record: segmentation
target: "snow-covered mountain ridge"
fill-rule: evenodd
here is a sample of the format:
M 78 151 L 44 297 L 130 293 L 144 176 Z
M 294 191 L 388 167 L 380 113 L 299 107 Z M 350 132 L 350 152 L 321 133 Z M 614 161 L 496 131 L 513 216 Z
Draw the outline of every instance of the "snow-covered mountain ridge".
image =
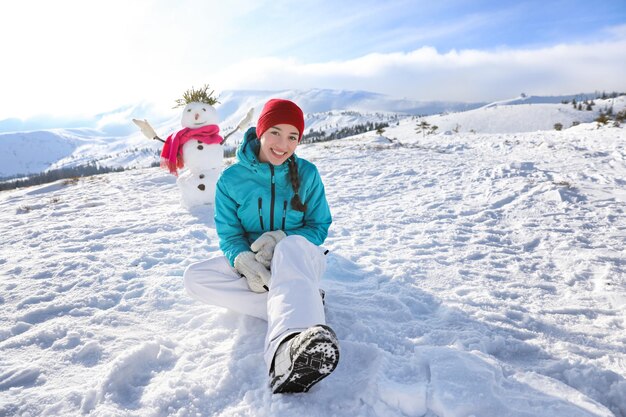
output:
M 154 110 L 157 106 L 141 103 L 117 109 L 109 114 L 103 114 L 85 121 L 93 125 L 92 129 L 53 129 L 23 132 L 10 132 L 0 133 L 0 142 L 7 151 L 0 155 L 0 178 L 37 173 L 56 168 L 76 166 L 90 162 L 106 166 L 122 167 L 148 166 L 157 159 L 156 155 L 162 143 L 148 140 L 139 133 L 137 127 L 131 122 L 131 118 L 148 119 L 163 138 L 180 129 L 180 109 Z M 306 112 L 307 131 L 323 129 L 328 132 L 339 127 L 344 127 L 371 122 L 379 122 L 398 117 L 396 113 L 407 114 L 432 114 L 444 111 L 454 111 L 477 107 L 485 103 L 468 104 L 464 103 L 426 102 L 395 98 L 371 92 L 313 89 L 302 91 L 297 90 L 275 91 L 226 91 L 222 93 L 216 106 L 221 119 L 220 126 L 223 132 L 230 132 L 250 108 L 255 108 L 255 119 L 265 102 L 272 97 L 281 97 L 295 100 Z M 239 132 L 228 140 L 234 146 L 242 136 Z M 345 112 L 351 112 L 353 116 L 347 117 Z M 7 126 L 17 126 L 12 122 Z
M 184 291 L 181 280 L 185 266 L 220 252 L 211 209 L 182 210 L 173 176 L 155 167 L 0 192 L 0 416 L 265 417 L 301 416 L 428 417 L 626 417 L 626 272 L 623 253 L 626 228 L 626 136 L 623 128 L 598 128 L 587 123 L 564 131 L 417 136 L 409 119 L 379 135 L 368 133 L 338 141 L 300 146 L 298 154 L 318 165 L 334 219 L 325 246 L 330 251 L 325 279 L 327 321 L 338 333 L 342 351 L 338 369 L 306 395 L 271 395 L 262 356 L 265 322 L 193 301 Z
M 424 119 L 438 126 L 441 133 L 452 130 L 485 133 L 518 132 L 553 129 L 555 123 L 561 123 L 566 128 L 575 123 L 593 121 L 602 109 L 613 106 L 616 112 L 626 106 L 624 97 L 597 101 L 593 111 L 579 111 L 561 102 L 563 97 L 524 97 L 486 105 L 482 103 L 468 104 L 464 103 L 422 102 L 394 98 L 374 93 L 313 89 L 304 91 L 226 91 L 220 97 L 220 103 L 216 106 L 220 115 L 222 132 L 229 132 L 251 107 L 255 108 L 255 118 L 268 98 L 279 96 L 291 99 L 299 103 L 306 113 L 307 132 L 322 130 L 328 134 L 338 129 L 362 124 L 383 122 L 396 123 L 400 119 L 418 115 L 430 115 Z M 59 129 L 25 132 L 0 133 L 0 142 L 5 150 L 0 156 L 0 178 L 39 173 L 56 168 L 71 167 L 89 163 L 112 167 L 145 167 L 158 160 L 161 142 L 147 140 L 131 122 L 132 118 L 148 119 L 162 138 L 180 129 L 180 109 L 173 110 L 165 117 L 162 113 L 154 119 L 150 118 L 150 106 L 139 105 L 103 115 L 94 129 Z M 239 132 L 230 138 L 228 144 L 235 146 L 242 136 Z

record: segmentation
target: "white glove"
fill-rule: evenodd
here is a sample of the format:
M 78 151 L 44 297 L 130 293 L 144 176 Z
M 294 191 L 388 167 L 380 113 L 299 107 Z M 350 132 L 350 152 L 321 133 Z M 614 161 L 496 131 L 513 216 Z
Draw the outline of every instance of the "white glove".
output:
M 276 244 L 281 240 L 286 237 L 286 234 L 281 230 L 266 232 L 254 241 L 251 246 L 251 251 L 256 252 L 255 259 L 267 268 L 271 267 L 270 266 Z
M 132 119 L 133 122 L 139 127 L 141 131 L 147 138 L 152 139 L 159 136 L 157 134 L 149 123 L 144 119 L 145 120 Z
M 268 288 L 271 275 L 269 270 L 255 259 L 255 253 L 248 251 L 239 253 L 234 261 L 234 266 L 236 270 L 246 278 L 249 287 L 253 292 L 262 293 L 268 291 Z

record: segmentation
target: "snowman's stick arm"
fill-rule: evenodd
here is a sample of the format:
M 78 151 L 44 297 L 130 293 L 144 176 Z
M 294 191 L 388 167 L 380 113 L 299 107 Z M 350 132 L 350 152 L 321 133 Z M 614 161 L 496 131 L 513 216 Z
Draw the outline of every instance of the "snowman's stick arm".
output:
M 224 144 L 228 138 L 238 130 L 239 129 L 234 129 L 234 130 L 225 135 L 223 139 L 220 143 L 220 144 Z
M 254 108 L 250 108 L 246 115 L 241 119 L 237 125 L 232 131 L 225 135 L 223 139 L 220 144 L 224 144 L 227 139 L 238 130 L 243 130 L 251 122 L 254 111 Z

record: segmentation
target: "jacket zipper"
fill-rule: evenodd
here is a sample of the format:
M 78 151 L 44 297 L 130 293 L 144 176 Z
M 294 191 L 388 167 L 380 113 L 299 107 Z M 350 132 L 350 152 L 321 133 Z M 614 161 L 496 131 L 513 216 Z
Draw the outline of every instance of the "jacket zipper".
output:
M 259 219 L 261 230 L 264 230 L 264 226 L 262 214 L 262 199 L 263 198 L 259 197 L 258 202 L 258 209 Z
M 270 213 L 270 231 L 274 231 L 274 218 L 275 196 L 275 184 L 274 167 L 270 162 L 269 167 L 270 165 L 271 177 L 271 192 Z
M 287 209 L 287 202 L 285 199 L 284 203 L 283 208 L 282 225 L 281 230 L 285 230 L 286 215 Z

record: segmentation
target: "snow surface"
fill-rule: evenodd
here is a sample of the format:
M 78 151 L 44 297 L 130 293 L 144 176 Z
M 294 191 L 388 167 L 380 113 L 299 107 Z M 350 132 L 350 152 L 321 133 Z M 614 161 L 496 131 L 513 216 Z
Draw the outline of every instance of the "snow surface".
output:
M 262 356 L 265 322 L 194 301 L 185 294 L 181 278 L 186 265 L 219 252 L 210 206 L 189 212 L 181 208 L 174 177 L 157 168 L 128 171 L 0 193 L 0 416 L 326 416 L 527 417 L 626 416 L 626 253 L 626 136 L 623 129 L 583 125 L 569 130 L 507 134 L 415 135 L 415 122 L 406 121 L 379 136 L 368 134 L 344 140 L 301 146 L 297 153 L 318 165 L 335 219 L 325 246 L 331 250 L 325 280 L 327 320 L 339 336 L 342 352 L 338 369 L 307 394 L 271 395 Z

